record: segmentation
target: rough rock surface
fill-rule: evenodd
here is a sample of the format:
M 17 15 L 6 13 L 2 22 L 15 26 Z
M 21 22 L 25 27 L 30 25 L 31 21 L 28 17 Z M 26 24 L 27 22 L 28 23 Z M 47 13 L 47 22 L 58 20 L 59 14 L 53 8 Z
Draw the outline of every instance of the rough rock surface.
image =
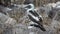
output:
M 13 25 L 17 24 L 16 23 L 16 19 L 15 21 L 14 19 L 7 16 L 1 13 L 0 14 L 0 34 L 13 34 L 12 31 Z

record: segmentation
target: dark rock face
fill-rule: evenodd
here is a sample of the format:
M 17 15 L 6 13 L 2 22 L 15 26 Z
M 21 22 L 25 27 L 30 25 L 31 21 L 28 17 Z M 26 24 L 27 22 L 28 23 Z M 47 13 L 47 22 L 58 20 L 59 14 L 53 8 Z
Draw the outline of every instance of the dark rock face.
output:
M 11 0 L 0 0 L 0 5 L 7 7 L 7 6 L 11 4 Z
M 49 13 L 48 16 L 52 19 L 56 14 L 57 10 L 56 9 L 52 9 Z

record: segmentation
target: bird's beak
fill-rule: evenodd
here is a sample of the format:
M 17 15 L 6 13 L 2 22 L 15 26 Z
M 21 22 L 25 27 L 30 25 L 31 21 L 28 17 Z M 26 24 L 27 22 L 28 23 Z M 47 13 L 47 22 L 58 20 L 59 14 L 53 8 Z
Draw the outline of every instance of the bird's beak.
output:
M 23 8 L 27 10 L 29 8 L 27 6 L 29 5 L 25 5 Z
M 31 9 L 31 6 L 29 4 L 24 7 L 26 9 Z

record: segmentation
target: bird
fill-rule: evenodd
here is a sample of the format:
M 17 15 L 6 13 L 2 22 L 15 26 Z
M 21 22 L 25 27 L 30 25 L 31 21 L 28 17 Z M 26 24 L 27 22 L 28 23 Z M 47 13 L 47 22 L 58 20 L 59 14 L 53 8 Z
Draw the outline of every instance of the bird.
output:
M 39 28 L 43 31 L 47 31 L 46 30 L 44 27 L 42 22 L 43 20 L 42 16 L 37 13 L 34 9 L 35 9 L 33 4 L 28 4 L 25 8 L 27 11 L 28 16 L 31 21 L 38 24 L 39 25 L 34 24 L 30 24 L 30 26 L 38 27 Z

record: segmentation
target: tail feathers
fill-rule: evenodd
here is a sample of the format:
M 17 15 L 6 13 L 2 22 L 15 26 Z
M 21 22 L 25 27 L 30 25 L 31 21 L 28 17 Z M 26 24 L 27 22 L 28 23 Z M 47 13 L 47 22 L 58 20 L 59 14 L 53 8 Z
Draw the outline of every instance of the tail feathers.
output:
M 29 25 L 32 26 L 39 28 L 43 31 L 47 31 L 46 30 L 43 26 L 41 26 L 34 24 Z

